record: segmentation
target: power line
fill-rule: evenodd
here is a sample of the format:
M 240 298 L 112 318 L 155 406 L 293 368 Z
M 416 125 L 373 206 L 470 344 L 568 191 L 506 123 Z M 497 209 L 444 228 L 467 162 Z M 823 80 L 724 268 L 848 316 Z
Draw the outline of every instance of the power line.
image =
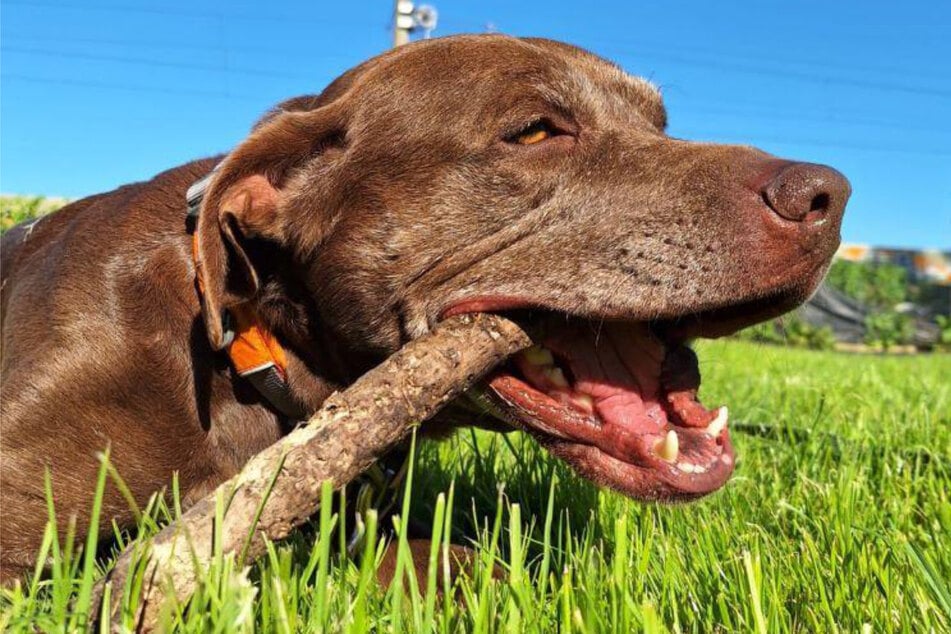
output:
M 4 79 L 56 85 L 64 85 L 147 93 L 158 93 L 230 100 L 240 100 L 262 104 L 262 109 L 268 105 L 263 103 L 260 95 L 234 93 L 227 91 L 208 91 L 106 82 L 38 77 L 1 72 L 0 76 Z M 940 149 L 899 147 L 876 144 L 865 144 L 844 142 L 833 139 L 815 139 L 757 135 L 753 137 L 733 137 L 734 142 L 750 142 L 761 143 L 768 142 L 817 147 L 855 150 L 873 152 L 917 154 L 935 156 L 951 156 L 951 151 L 945 151 Z
M 14 33 L 4 36 L 4 42 L 13 41 L 21 41 L 31 44 L 67 44 L 71 43 L 78 44 L 104 45 L 140 49 L 146 48 L 169 49 L 184 49 L 224 54 L 243 52 L 258 53 L 269 53 L 277 55 L 287 55 L 293 53 L 305 53 L 311 56 L 314 52 L 313 45 L 294 47 L 273 47 L 230 43 L 226 44 L 202 43 L 194 41 L 152 40 L 138 38 L 134 40 L 124 39 L 78 37 L 33 38 Z M 352 56 L 320 53 L 320 59 L 340 60 L 352 66 L 364 60 Z
M 799 55 L 792 57 L 765 55 L 760 50 L 744 52 L 693 46 L 678 41 L 675 46 L 676 51 L 688 51 L 701 57 L 693 59 L 706 60 L 711 57 L 730 58 L 736 60 L 800 66 L 817 66 L 824 70 L 835 70 L 848 73 L 852 72 L 881 74 L 885 73 L 900 74 L 903 78 L 913 76 L 921 79 L 937 81 L 951 81 L 951 75 L 922 72 L 919 67 L 911 67 L 880 65 L 871 66 L 831 62 L 827 59 L 805 58 Z M 672 48 L 671 41 L 645 40 L 639 37 L 635 40 L 585 39 L 585 46 L 596 53 L 613 48 L 617 50 L 634 45 L 663 53 L 669 53 Z M 445 25 L 469 32 L 485 30 L 486 25 L 492 23 L 484 19 L 462 15 L 455 9 L 453 15 L 441 20 Z M 624 54 L 641 54 L 628 50 Z
M 726 106 L 726 107 L 707 106 L 705 101 L 703 106 L 687 106 L 677 111 L 678 113 L 722 115 L 740 118 L 750 118 L 769 119 L 775 121 L 809 122 L 854 125 L 896 130 L 905 132 L 910 131 L 934 131 L 934 126 L 923 124 L 919 125 L 887 120 L 840 114 L 815 114 L 807 111 L 783 109 L 778 109 L 770 107 L 756 108 Z
M 740 136 L 724 135 L 719 142 L 738 143 L 779 143 L 788 145 L 855 150 L 869 152 L 894 153 L 944 157 L 951 156 L 951 151 L 939 148 L 915 148 L 907 147 L 845 142 L 834 139 L 798 138 L 766 135 Z
M 109 12 L 134 13 L 215 20 L 240 20 L 303 24 L 314 24 L 340 26 L 341 22 L 335 18 L 318 18 L 302 16 L 298 14 L 280 14 L 270 10 L 252 13 L 219 12 L 163 7 L 149 7 L 125 5 L 95 4 L 90 3 L 76 4 L 45 2 L 39 1 L 5 0 L 4 6 L 17 6 L 40 9 L 45 8 L 61 9 L 87 12 L 91 10 Z M 349 22 L 356 26 L 382 26 L 382 22 L 364 20 Z
M 143 57 L 106 55 L 13 46 L 0 46 L 0 50 L 17 53 L 61 57 L 71 59 L 82 59 L 192 70 L 219 72 L 276 78 L 314 80 L 313 75 L 260 69 L 236 67 L 229 64 L 201 64 L 186 62 L 174 62 Z M 905 131 L 915 129 L 915 125 L 901 124 L 891 121 L 851 116 L 811 115 L 807 112 L 778 109 L 764 104 L 760 109 L 729 105 L 721 108 L 709 105 L 705 102 L 701 107 L 689 107 L 686 112 L 733 116 L 768 117 L 774 119 L 781 116 L 784 120 L 841 123 L 896 129 Z M 921 126 L 916 129 L 931 129 L 930 126 Z
M 169 61 L 146 57 L 99 54 L 7 45 L 0 48 L 8 52 L 143 65 L 147 66 L 241 74 L 290 79 L 314 79 L 309 75 L 264 69 L 235 67 L 227 63 L 211 64 Z M 760 64 L 731 64 L 708 59 L 694 59 L 680 55 L 614 49 L 621 54 L 666 59 L 678 64 L 718 68 L 743 72 L 791 77 L 802 80 L 835 82 L 879 89 L 921 93 L 936 96 L 947 96 L 951 93 L 919 87 L 811 74 L 798 71 L 769 69 Z M 144 92 L 159 92 L 169 94 L 259 101 L 259 96 L 238 94 L 227 91 L 212 91 L 43 77 L 3 73 L 4 78 L 31 82 Z M 51 7 L 69 9 L 92 9 L 218 19 L 252 17 L 239 15 L 163 8 L 124 7 L 113 5 L 87 5 L 83 6 L 41 2 L 23 2 L 11 0 L 7 4 L 35 7 Z M 756 137 L 761 140 L 792 144 L 847 148 L 869 151 L 904 152 L 945 155 L 941 150 L 887 147 L 882 145 L 831 142 L 827 139 L 800 139 L 777 137 Z M 873 120 L 837 119 L 830 117 L 818 117 L 797 111 L 783 118 L 795 121 L 844 122 L 906 130 L 910 126 L 897 126 L 892 122 Z M 775 108 L 761 111 L 732 108 L 719 109 L 706 107 L 687 110 L 694 113 L 709 113 L 743 117 L 758 116 L 776 117 L 778 112 Z M 228 47 L 196 47 L 197 49 L 214 50 L 227 54 L 232 49 Z M 271 14 L 272 19 L 301 21 L 300 16 L 275 16 Z M 93 38 L 86 38 L 92 43 L 101 43 Z
M 207 98 L 218 98 L 230 100 L 245 100 L 260 103 L 262 100 L 260 95 L 233 93 L 229 91 L 215 91 L 174 88 L 168 88 L 157 86 L 136 85 L 116 82 L 107 82 L 80 80 L 69 78 L 57 78 L 41 77 L 11 73 L 4 71 L 0 73 L 0 79 L 57 85 L 64 85 L 147 93 L 159 93 L 175 95 L 183 95 Z
M 701 57 L 670 54 L 666 48 L 656 49 L 646 48 L 635 50 L 610 46 L 600 50 L 622 56 L 663 60 L 676 64 L 753 74 L 771 77 L 787 77 L 803 81 L 844 85 L 875 90 L 897 92 L 942 98 L 951 97 L 951 90 L 946 90 L 909 84 L 867 80 L 774 67 L 757 63 L 741 63 L 726 61 L 717 61 L 711 57 L 723 59 L 730 58 L 750 59 L 739 55 L 719 52 L 707 52 Z M 78 5 L 16 0 L 7 0 L 6 5 L 42 8 L 56 8 L 72 10 L 95 10 L 145 13 L 209 19 L 247 19 L 302 23 L 339 24 L 335 21 L 309 18 L 296 15 L 255 14 L 221 13 L 152 7 L 131 7 L 116 5 Z M 826 68 L 832 67 L 823 62 L 812 60 L 794 60 L 778 58 L 758 57 L 758 61 L 771 61 L 783 64 L 812 65 L 822 65 Z M 279 54 L 284 53 L 283 49 L 258 47 L 258 50 L 266 50 Z M 880 69 L 862 69 L 863 72 L 880 72 Z M 241 46 L 230 46 L 230 50 L 241 50 Z M 189 45 L 190 48 L 213 48 Z M 849 67 L 839 66 L 844 71 Z M 691 50 L 702 51 L 695 47 Z M 213 50 L 223 50 L 219 47 Z
M 593 40 L 593 44 L 607 44 L 603 50 L 620 54 L 668 58 L 683 63 L 712 64 L 711 56 L 719 58 L 800 66 L 814 66 L 846 72 L 882 73 L 887 72 L 941 81 L 951 79 L 948 75 L 922 73 L 920 69 L 891 66 L 876 66 L 846 65 L 813 58 L 765 56 L 760 55 L 752 56 L 741 53 L 679 44 L 676 49 L 695 52 L 702 57 L 671 56 L 669 43 L 638 39 L 637 44 L 646 48 L 635 51 L 623 47 L 634 42 L 611 40 Z M 254 13 L 215 12 L 176 8 L 91 4 L 72 4 L 37 1 L 7 0 L 4 5 L 34 8 L 53 8 L 71 10 L 93 10 L 132 13 L 142 13 L 206 19 L 229 19 L 341 25 L 337 19 L 307 17 L 296 14 Z M 141 40 L 132 41 L 65 38 L 56 38 L 62 40 L 88 41 L 92 43 L 106 42 L 122 45 L 138 46 L 142 44 Z M 757 66 L 757 70 L 778 74 L 789 73 L 801 79 L 804 74 L 800 72 Z M 193 43 L 169 42 L 170 47 L 206 48 L 220 50 L 217 46 L 199 46 Z M 263 50 L 283 52 L 281 48 L 230 46 L 231 49 Z M 893 86 L 901 89 L 922 90 L 931 95 L 931 89 L 901 84 Z M 382 23 L 368 20 L 350 21 L 354 25 L 371 25 L 383 27 Z M 449 24 L 463 24 L 458 17 L 448 19 Z M 946 91 L 937 91 L 942 97 L 951 94 Z M 882 82 L 862 82 L 882 86 Z M 843 79 L 838 77 L 827 77 L 831 80 Z
M 825 70 L 835 70 L 845 72 L 874 73 L 879 75 L 883 73 L 900 74 L 904 77 L 913 76 L 923 79 L 942 81 L 951 81 L 951 76 L 942 74 L 924 73 L 918 68 L 909 68 L 894 66 L 870 66 L 838 63 L 816 58 L 788 57 L 769 55 L 765 56 L 759 54 L 751 55 L 728 50 L 705 48 L 677 43 L 676 51 L 687 51 L 701 56 L 700 59 L 707 59 L 711 57 L 730 58 L 734 60 L 773 63 L 785 65 L 804 66 L 817 66 Z M 637 41 L 620 42 L 615 40 L 594 40 L 595 43 L 607 45 L 609 48 L 618 45 L 624 47 L 632 45 L 645 46 L 647 50 L 659 51 L 665 54 L 672 49 L 669 43 L 654 41 L 646 41 L 639 38 Z
M 228 64 L 199 64 L 183 62 L 174 62 L 152 58 L 106 55 L 77 52 L 10 46 L 2 45 L 0 50 L 17 53 L 58 57 L 72 59 L 81 59 L 97 61 L 106 61 L 162 67 L 253 75 L 265 77 L 293 79 L 313 79 L 313 75 L 309 75 L 270 70 L 235 67 Z
M 788 77 L 803 81 L 823 83 L 834 85 L 845 85 L 883 91 L 900 92 L 942 98 L 951 97 L 951 90 L 945 90 L 909 85 L 865 80 L 773 68 L 763 65 L 727 63 L 667 54 L 619 49 L 613 49 L 609 51 L 621 55 L 651 58 L 665 61 L 679 65 L 702 67 L 753 74 L 770 77 Z

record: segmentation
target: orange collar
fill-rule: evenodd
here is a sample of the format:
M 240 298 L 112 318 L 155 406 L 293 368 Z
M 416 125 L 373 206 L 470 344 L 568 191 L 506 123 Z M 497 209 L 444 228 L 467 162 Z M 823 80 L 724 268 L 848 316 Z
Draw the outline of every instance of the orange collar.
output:
M 285 350 L 274 335 L 261 320 L 253 306 L 249 302 L 228 308 L 227 314 L 232 336 L 226 350 L 235 371 L 238 375 L 252 383 L 265 398 L 279 411 L 292 419 L 299 420 L 306 418 L 306 414 L 292 395 L 287 380 L 287 363 Z M 197 234 L 194 234 L 192 242 L 193 259 L 197 262 L 198 255 Z M 199 295 L 204 292 L 200 278 L 196 278 Z

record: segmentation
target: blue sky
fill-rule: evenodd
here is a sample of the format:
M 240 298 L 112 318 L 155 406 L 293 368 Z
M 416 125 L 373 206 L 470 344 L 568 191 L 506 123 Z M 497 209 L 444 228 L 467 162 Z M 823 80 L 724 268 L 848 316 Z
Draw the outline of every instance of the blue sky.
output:
M 842 234 L 846 241 L 909 247 L 951 248 L 951 37 L 951 2 L 810 1 L 762 0 L 744 2 L 693 0 L 604 2 L 432 0 L 441 14 L 436 36 L 493 29 L 509 34 L 547 36 L 584 46 L 661 85 L 667 102 L 672 135 L 693 139 L 754 144 L 778 155 L 831 164 L 851 178 L 854 191 Z M 267 107 L 288 96 L 317 91 L 339 73 L 388 47 L 390 0 L 353 3 L 304 2 L 73 0 L 3 0 L 0 6 L 0 191 L 80 197 L 144 178 L 190 159 L 229 150 Z

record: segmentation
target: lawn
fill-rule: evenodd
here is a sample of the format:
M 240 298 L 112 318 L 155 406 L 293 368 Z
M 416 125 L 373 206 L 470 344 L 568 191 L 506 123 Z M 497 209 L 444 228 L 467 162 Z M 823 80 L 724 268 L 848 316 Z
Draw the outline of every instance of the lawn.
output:
M 724 340 L 699 345 L 705 379 L 702 395 L 708 405 L 728 403 L 739 459 L 735 477 L 721 492 L 688 506 L 642 505 L 589 485 L 523 437 L 464 432 L 440 444 L 422 443 L 410 499 L 413 518 L 429 522 L 459 543 L 477 543 L 482 562 L 473 579 L 460 580 L 459 601 L 445 600 L 408 579 L 405 592 L 386 591 L 373 583 L 372 556 L 362 564 L 337 559 L 338 533 L 326 529 L 324 541 L 314 536 L 321 523 L 281 544 L 243 576 L 226 557 L 215 563 L 189 607 L 168 608 L 166 624 L 184 631 L 305 631 L 578 632 L 843 631 L 906 632 L 949 631 L 951 617 L 951 355 L 878 357 L 795 350 Z M 110 560 L 94 561 L 51 545 L 54 572 L 3 595 L 0 628 L 5 631 L 51 631 L 80 628 L 87 586 Z M 171 514 L 158 502 L 142 517 L 143 532 L 155 531 L 152 519 Z M 494 560 L 509 572 L 503 581 L 484 574 Z M 326 512 L 321 522 L 329 529 L 334 519 Z

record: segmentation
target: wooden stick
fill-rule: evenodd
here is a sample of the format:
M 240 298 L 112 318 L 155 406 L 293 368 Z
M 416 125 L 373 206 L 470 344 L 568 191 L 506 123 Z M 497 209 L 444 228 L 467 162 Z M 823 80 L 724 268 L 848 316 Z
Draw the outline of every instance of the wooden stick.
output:
M 417 423 L 423 422 L 509 356 L 531 344 L 529 339 L 516 324 L 497 316 L 481 314 L 455 317 L 441 323 L 432 333 L 410 343 L 344 391 L 330 396 L 308 422 L 250 460 L 241 472 L 194 505 L 142 547 L 123 552 L 110 575 L 98 583 L 96 595 L 101 597 L 106 585 L 110 586 L 112 628 L 117 631 L 121 623 L 121 595 L 130 574 L 143 565 L 141 558 L 145 552 L 143 587 L 136 617 L 136 630 L 149 632 L 156 627 L 160 608 L 165 599 L 186 600 L 195 590 L 199 574 L 212 562 L 214 533 L 221 535 L 220 549 L 226 553 L 246 552 L 248 562 L 265 553 L 265 540 L 280 540 L 309 518 L 319 506 L 322 482 L 330 480 L 337 489 L 347 484 L 402 441 Z M 220 528 L 214 526 L 217 497 L 229 501 Z

